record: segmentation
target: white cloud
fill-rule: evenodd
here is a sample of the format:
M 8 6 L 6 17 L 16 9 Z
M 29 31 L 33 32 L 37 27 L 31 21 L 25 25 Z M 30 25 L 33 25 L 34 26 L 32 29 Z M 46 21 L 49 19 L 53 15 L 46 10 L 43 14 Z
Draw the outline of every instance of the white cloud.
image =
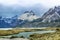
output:
M 35 15 L 31 15 L 31 13 L 24 13 L 26 14 L 22 14 L 18 19 L 26 20 L 31 21 L 35 20 L 33 19 L 38 19 L 39 17 Z M 28 17 L 28 15 L 29 15 L 29 16 Z
M 0 0 L 1 5 L 2 4 L 9 5 L 17 4 L 19 2 L 16 0 Z
M 12 5 L 16 4 L 17 6 L 17 4 L 23 6 L 29 6 L 30 5 L 31 6 L 35 4 L 39 4 L 38 3 L 43 5 L 49 7 L 57 5 L 60 5 L 60 0 L 0 0 L 0 3 L 3 4 L 8 5 Z
M 60 5 L 60 0 L 44 0 L 46 1 L 42 0 L 41 3 L 46 6 L 49 7 L 53 6 L 57 6 Z

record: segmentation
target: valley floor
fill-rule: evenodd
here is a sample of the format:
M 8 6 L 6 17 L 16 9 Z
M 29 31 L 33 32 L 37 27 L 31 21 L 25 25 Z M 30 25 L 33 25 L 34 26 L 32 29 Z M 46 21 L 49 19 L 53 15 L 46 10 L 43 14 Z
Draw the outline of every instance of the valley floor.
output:
M 44 30 L 54 30 L 57 31 L 53 33 L 49 33 L 41 34 L 34 34 L 30 35 L 30 40 L 60 40 L 60 28 L 47 28 Z
M 19 29 L 6 30 L 0 30 L 0 39 L 1 40 L 60 40 L 60 27 L 49 27 L 40 29 L 39 28 L 37 29 L 21 29 L 17 28 Z M 29 32 L 42 31 L 46 31 L 44 30 L 49 31 L 47 30 L 56 31 L 54 32 L 48 33 L 38 34 L 40 33 L 35 33 L 30 35 L 29 38 L 24 38 L 22 35 L 21 37 L 13 36 L 9 38 L 7 38 L 1 37 L 2 36 L 4 36 L 16 34 L 24 32 Z

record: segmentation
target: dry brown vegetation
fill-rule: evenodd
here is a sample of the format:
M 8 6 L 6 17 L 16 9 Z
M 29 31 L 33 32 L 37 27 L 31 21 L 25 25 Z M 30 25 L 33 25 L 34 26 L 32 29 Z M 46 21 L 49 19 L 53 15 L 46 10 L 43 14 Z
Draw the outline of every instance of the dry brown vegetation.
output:
M 22 29 L 13 29 L 11 30 L 0 30 L 0 36 L 5 36 L 14 34 L 18 34 L 18 33 L 27 31 L 27 32 L 32 30 Z
M 15 28 L 14 30 L 14 28 L 11 30 L 0 30 L 0 36 L 5 36 L 10 35 L 17 34 L 21 32 L 27 32 L 36 31 L 40 29 L 25 29 Z
M 30 40 L 60 40 L 60 28 L 49 28 L 46 30 L 55 30 L 57 31 L 53 33 L 49 33 L 41 34 L 36 34 L 30 35 Z

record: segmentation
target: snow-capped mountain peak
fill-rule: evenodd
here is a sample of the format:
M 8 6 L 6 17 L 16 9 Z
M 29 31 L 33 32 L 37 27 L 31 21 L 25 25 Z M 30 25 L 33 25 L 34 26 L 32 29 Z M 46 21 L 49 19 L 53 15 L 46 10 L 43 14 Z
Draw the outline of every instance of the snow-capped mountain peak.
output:
M 39 17 L 35 15 L 33 11 L 28 12 L 30 11 L 25 11 L 27 12 L 23 12 L 25 13 L 21 15 L 18 19 L 25 20 L 31 21 L 35 19 L 39 18 Z
M 56 7 L 53 8 L 55 9 L 52 8 L 47 11 L 42 17 L 43 18 L 43 22 L 49 21 L 47 22 L 49 22 L 53 20 L 57 20 L 60 19 L 60 6 Z

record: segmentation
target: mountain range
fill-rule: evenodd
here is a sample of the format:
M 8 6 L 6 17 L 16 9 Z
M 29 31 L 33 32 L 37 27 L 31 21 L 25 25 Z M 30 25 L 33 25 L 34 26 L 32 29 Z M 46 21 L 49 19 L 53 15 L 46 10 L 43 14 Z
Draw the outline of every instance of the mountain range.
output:
M 48 21 L 49 22 L 60 19 L 60 6 L 56 7 L 50 9 L 42 16 L 43 20 L 43 22 L 46 21 L 44 22 Z
M 0 28 L 9 28 L 22 27 L 47 27 L 52 26 L 50 27 L 55 26 L 59 26 L 60 24 L 60 6 L 56 6 L 58 7 L 51 8 L 45 13 L 44 14 L 42 17 L 36 15 L 34 11 L 26 11 L 21 15 L 20 16 L 16 15 L 13 17 L 9 18 L 5 18 L 1 16 L 0 17 Z

